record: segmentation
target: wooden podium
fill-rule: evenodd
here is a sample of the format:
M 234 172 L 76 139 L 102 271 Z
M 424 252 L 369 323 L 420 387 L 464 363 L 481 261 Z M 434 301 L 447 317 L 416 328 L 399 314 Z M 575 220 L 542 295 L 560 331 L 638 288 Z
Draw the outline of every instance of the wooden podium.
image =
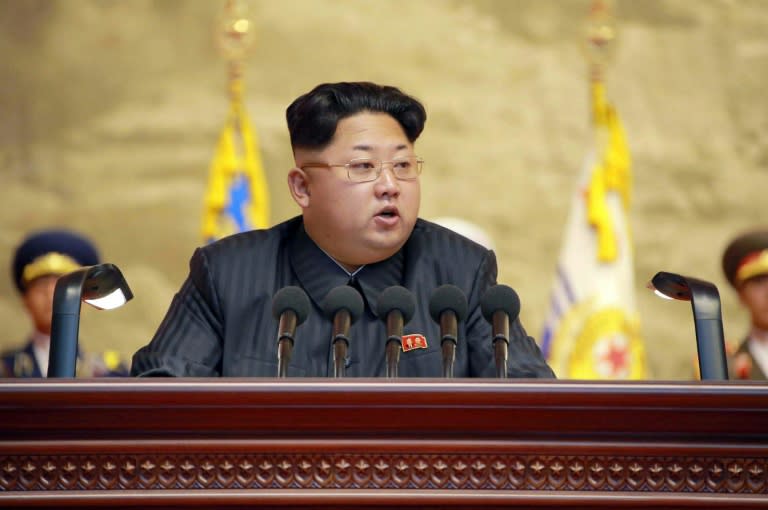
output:
M 68 380 L 5 380 L 0 380 L 0 508 L 59 507 L 94 508 L 504 508 L 768 508 L 768 386 L 755 383 L 604 383 L 473 380 L 316 380 L 308 379 Z

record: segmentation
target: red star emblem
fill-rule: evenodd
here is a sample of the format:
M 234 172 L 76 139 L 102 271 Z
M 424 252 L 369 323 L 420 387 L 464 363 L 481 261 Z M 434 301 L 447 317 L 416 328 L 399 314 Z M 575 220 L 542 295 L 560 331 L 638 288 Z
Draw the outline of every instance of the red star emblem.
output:
M 625 344 L 620 338 L 612 337 L 607 340 L 607 349 L 600 354 L 600 362 L 609 365 L 610 374 L 614 376 L 621 375 L 627 372 L 629 361 L 629 355 Z

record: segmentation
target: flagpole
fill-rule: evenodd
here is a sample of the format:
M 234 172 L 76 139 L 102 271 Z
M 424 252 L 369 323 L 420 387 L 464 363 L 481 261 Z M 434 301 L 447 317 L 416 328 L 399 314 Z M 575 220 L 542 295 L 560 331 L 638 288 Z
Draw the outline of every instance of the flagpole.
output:
M 221 28 L 217 37 L 219 50 L 228 65 L 228 90 L 230 102 L 236 119 L 239 119 L 243 108 L 242 102 L 244 85 L 243 71 L 245 58 L 253 49 L 255 36 L 252 26 L 252 22 L 248 19 L 245 4 L 240 0 L 225 0 Z M 236 154 L 244 154 L 244 146 L 242 138 L 242 127 L 240 122 L 234 122 L 234 138 Z
M 217 24 L 216 45 L 227 64 L 228 92 L 230 110 L 212 161 L 204 204 L 202 234 L 204 241 L 211 242 L 228 235 L 257 228 L 269 227 L 269 192 L 259 151 L 257 134 L 251 127 L 243 100 L 245 59 L 253 48 L 254 36 L 253 22 L 248 18 L 245 2 L 238 0 L 226 0 L 222 13 Z
M 633 254 L 629 216 L 629 206 L 631 194 L 631 160 L 621 120 L 616 110 L 607 97 L 603 80 L 606 68 L 615 51 L 616 27 L 611 0 L 592 0 L 586 23 L 582 47 L 588 66 L 591 117 L 590 128 L 592 139 L 574 192 L 555 274 L 549 311 L 542 335 L 543 347 L 558 377 L 581 379 L 640 379 L 646 377 L 646 361 L 634 296 Z
M 588 68 L 592 82 L 602 82 L 605 68 L 613 59 L 615 52 L 617 29 L 612 0 L 593 0 L 590 9 L 587 21 L 585 38 L 583 48 L 585 57 L 589 65 Z
M 617 29 L 612 0 L 592 0 L 587 20 L 583 48 L 584 55 L 588 65 L 589 81 L 590 85 L 589 96 L 589 102 L 591 109 L 591 123 L 593 127 L 606 124 L 607 101 L 605 91 L 604 77 L 606 68 L 613 59 L 615 52 Z M 595 141 L 597 148 L 604 147 L 606 141 L 599 139 Z M 598 136 L 605 131 L 592 129 Z

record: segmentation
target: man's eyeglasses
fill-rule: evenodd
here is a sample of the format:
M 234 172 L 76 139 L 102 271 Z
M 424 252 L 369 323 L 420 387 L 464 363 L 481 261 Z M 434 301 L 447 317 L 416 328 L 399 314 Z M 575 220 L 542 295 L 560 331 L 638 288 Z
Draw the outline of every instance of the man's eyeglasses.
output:
M 379 177 L 383 169 L 384 165 L 391 165 L 392 172 L 397 179 L 407 181 L 416 179 L 421 173 L 424 161 L 416 156 L 408 156 L 387 161 L 371 158 L 360 158 L 354 159 L 345 164 L 309 163 L 302 165 L 302 169 L 315 167 L 320 168 L 325 168 L 342 167 L 346 168 L 348 178 L 351 182 L 360 183 L 374 181 Z

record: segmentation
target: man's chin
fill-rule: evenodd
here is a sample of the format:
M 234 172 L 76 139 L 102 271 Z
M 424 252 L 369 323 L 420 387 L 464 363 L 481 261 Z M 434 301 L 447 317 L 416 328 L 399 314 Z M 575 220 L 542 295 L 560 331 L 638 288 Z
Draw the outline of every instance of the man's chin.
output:
M 390 236 L 384 237 L 380 236 L 365 243 L 367 249 L 366 251 L 374 258 L 376 262 L 389 258 L 400 250 L 407 240 L 407 236 L 400 235 L 398 236 Z

